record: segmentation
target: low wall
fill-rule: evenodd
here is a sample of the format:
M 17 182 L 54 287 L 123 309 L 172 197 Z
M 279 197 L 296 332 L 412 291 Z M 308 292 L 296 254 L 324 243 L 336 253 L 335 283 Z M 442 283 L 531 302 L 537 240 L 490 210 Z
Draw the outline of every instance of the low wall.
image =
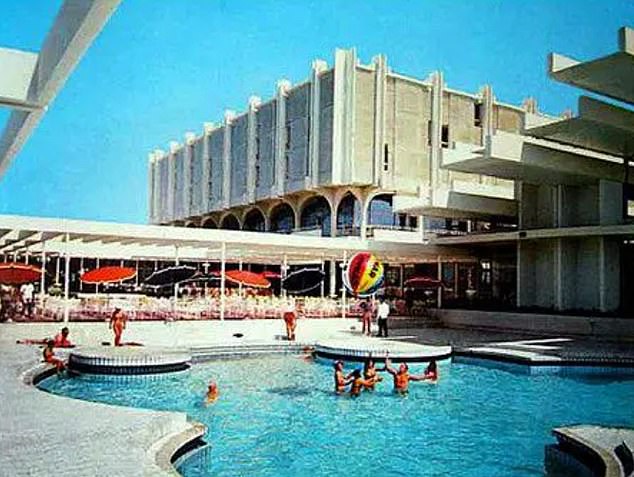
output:
M 554 315 L 541 314 L 447 309 L 431 309 L 429 314 L 438 319 L 448 328 L 469 328 L 512 331 L 542 335 L 548 334 L 589 336 L 634 340 L 634 319 L 603 317 Z

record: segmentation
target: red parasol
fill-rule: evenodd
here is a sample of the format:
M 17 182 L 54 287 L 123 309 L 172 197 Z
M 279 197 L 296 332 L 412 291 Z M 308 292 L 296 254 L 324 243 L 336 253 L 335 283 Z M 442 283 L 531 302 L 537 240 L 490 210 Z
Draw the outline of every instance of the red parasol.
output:
M 38 267 L 26 264 L 9 262 L 9 263 L 0 263 L 0 283 L 7 285 L 19 285 L 37 281 L 41 276 L 42 270 Z
M 225 276 L 227 280 L 240 284 L 247 287 L 260 288 L 269 288 L 271 285 L 270 281 L 265 278 L 260 274 L 252 272 L 247 271 L 235 270 L 231 270 L 226 272 Z
M 434 278 L 423 276 L 413 277 L 405 281 L 404 284 L 405 287 L 414 288 L 433 288 L 442 286 L 442 281 Z
M 115 283 L 127 280 L 136 276 L 136 269 L 129 267 L 107 266 L 88 271 L 82 274 L 80 278 L 82 282 L 89 284 L 98 284 Z

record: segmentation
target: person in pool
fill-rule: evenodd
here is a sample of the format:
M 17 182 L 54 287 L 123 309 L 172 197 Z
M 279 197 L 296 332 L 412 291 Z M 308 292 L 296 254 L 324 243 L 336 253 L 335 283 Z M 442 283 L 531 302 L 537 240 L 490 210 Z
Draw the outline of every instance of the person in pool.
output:
M 436 360 L 432 359 L 427 367 L 424 373 L 424 378 L 429 381 L 435 384 L 438 381 L 439 377 Z
M 387 368 L 376 369 L 374 361 L 371 357 L 364 363 L 364 368 L 363 373 L 364 379 L 369 382 L 365 389 L 371 390 L 375 390 L 375 384 L 382 381 L 382 377 L 378 375 L 378 371 L 385 371 Z
M 205 405 L 208 405 L 216 401 L 219 395 L 218 387 L 215 381 L 210 381 L 208 385 L 207 393 L 206 394 Z
M 427 379 L 424 375 L 410 375 L 407 363 L 401 363 L 398 370 L 394 369 L 391 365 L 391 362 L 388 358 L 386 361 L 385 370 L 393 376 L 394 382 L 394 391 L 399 394 L 407 394 L 410 381 L 423 381 Z
M 350 391 L 350 397 L 359 397 L 364 388 L 367 389 L 371 386 L 374 387 L 374 380 L 368 380 L 363 378 L 359 369 L 355 369 L 352 373 L 352 381 Z
M 344 393 L 347 385 L 353 383 L 353 373 L 347 374 L 349 375 L 344 375 L 343 369 L 344 365 L 343 361 L 337 360 L 334 364 L 334 375 L 335 393 L 340 394 Z
M 54 346 L 54 340 L 49 340 L 46 345 L 43 351 L 43 358 L 45 362 L 51 364 L 55 366 L 58 373 L 61 373 L 66 367 L 64 362 L 60 359 L 55 356 L 53 348 Z

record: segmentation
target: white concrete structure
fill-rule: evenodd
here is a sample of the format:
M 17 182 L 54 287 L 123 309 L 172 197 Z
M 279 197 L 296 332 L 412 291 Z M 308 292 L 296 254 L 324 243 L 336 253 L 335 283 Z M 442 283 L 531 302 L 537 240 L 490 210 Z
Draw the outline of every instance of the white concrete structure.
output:
M 14 109 L 0 137 L 0 177 L 2 175 L 44 115 L 48 106 L 54 99 L 83 55 L 119 4 L 121 0 L 65 0 L 38 54 L 14 49 L 0 48 L 0 105 Z
M 632 243 L 634 236 L 634 112 L 631 107 L 634 103 L 634 30 L 624 27 L 619 33 L 620 51 L 604 58 L 582 63 L 557 55 L 550 56 L 550 73 L 556 79 L 628 103 L 630 107 L 607 103 L 588 97 L 580 97 L 578 116 L 556 121 L 526 114 L 522 134 L 498 131 L 486 134 L 481 147 L 458 143 L 443 152 L 442 167 L 453 171 L 491 175 L 515 181 L 518 203 L 518 232 L 477 237 L 439 239 L 436 243 L 473 244 L 515 244 L 517 261 L 516 306 L 563 310 L 577 309 L 610 312 L 620 309 L 631 310 L 634 278 L 631 273 Z
M 151 223 L 213 228 L 238 229 L 292 233 L 315 229 L 323 236 L 356 235 L 364 238 L 375 233 L 393 235 L 394 240 L 420 242 L 424 228 L 445 228 L 444 220 L 424 224 L 416 215 L 462 220 L 462 230 L 467 231 L 467 219 L 513 224 L 517 216 L 517 204 L 512 180 L 440 169 L 442 152 L 456 142 L 481 148 L 484 139 L 494 131 L 518 133 L 527 114 L 549 120 L 536 112 L 534 102 L 529 100 L 520 108 L 496 101 L 490 86 L 484 86 L 476 96 L 446 88 L 442 73 L 437 72 L 422 80 L 397 74 L 388 67 L 385 55 L 376 56 L 369 65 L 361 64 L 353 50 L 336 50 L 333 67 L 320 60 L 313 61 L 308 80 L 294 86 L 284 80 L 278 82 L 275 97 L 267 102 L 252 96 L 244 113 L 226 112 L 223 124 L 207 125 L 198 137 L 189 136 L 183 145 L 173 143 L 168 152 L 154 151 L 149 156 L 149 219 Z

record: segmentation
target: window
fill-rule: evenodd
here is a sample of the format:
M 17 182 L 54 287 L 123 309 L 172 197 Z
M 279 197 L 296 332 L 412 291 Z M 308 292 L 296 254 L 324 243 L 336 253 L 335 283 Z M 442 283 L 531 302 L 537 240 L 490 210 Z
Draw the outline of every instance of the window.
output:
M 287 151 L 291 149 L 291 125 L 292 124 L 288 123 L 286 125 L 286 141 L 285 148 Z
M 479 127 L 483 126 L 482 125 L 482 104 L 480 103 L 474 103 L 474 126 Z
M 383 158 L 383 171 L 385 172 L 389 171 L 389 148 L 387 142 L 385 145 L 384 143 Z
M 442 126 L 441 135 L 441 147 L 446 148 L 450 147 L 449 146 L 449 125 L 444 125 Z
M 432 122 L 430 119 L 427 124 L 427 142 L 428 146 L 431 146 L 432 142 Z
M 255 144 L 255 186 L 256 188 L 260 186 L 260 140 L 259 133 L 256 137 Z M 258 126 L 258 133 L 259 131 L 259 124 Z

